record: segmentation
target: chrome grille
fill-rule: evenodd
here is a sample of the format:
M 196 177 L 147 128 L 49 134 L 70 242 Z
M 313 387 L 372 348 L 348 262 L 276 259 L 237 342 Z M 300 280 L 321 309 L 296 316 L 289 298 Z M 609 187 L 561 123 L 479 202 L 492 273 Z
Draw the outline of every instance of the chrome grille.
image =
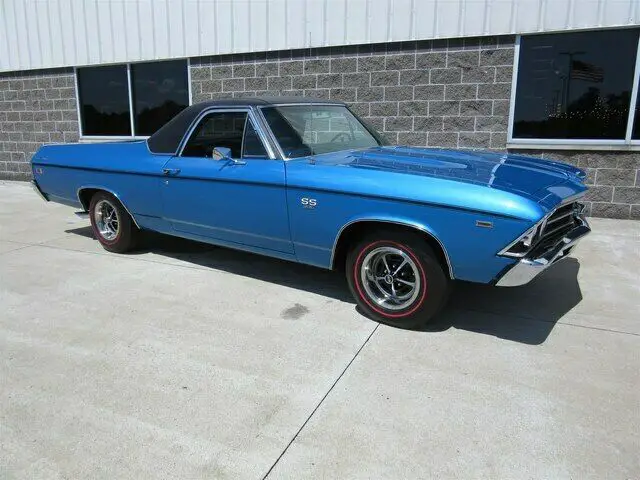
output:
M 561 206 L 552 213 L 542 227 L 540 238 L 535 247 L 534 251 L 543 251 L 553 246 L 559 241 L 570 231 L 579 225 L 577 217 L 582 210 L 583 205 L 577 202 L 573 202 Z

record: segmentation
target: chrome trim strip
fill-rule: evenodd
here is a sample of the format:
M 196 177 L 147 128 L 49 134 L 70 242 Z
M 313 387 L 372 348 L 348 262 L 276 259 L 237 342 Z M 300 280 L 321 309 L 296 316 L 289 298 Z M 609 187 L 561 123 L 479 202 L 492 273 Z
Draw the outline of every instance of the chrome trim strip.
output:
M 88 189 L 92 189 L 104 191 L 109 193 L 116 197 L 126 211 L 132 219 L 137 228 L 141 231 L 141 228 L 137 222 L 137 220 L 117 193 L 107 188 L 99 186 L 94 186 L 88 185 L 90 186 L 83 186 L 77 189 L 76 195 L 81 206 L 88 212 L 88 206 L 85 206 L 81 199 L 80 195 L 82 191 Z
M 341 227 L 337 234 L 333 244 L 329 268 L 334 269 L 334 258 L 338 242 L 344 230 L 351 225 L 360 222 L 374 222 L 387 223 L 410 227 L 423 232 L 436 240 L 444 253 L 445 258 L 449 272 L 450 279 L 455 279 L 450 259 L 447 250 L 443 244 L 435 235 L 419 224 L 389 220 L 385 220 L 373 218 L 362 218 L 360 219 L 352 220 Z
M 259 121 L 261 125 L 264 130 L 265 134 L 269 139 L 271 143 L 274 147 L 281 159 L 287 160 L 281 147 L 275 136 L 271 130 L 262 111 L 261 107 L 255 107 L 256 117 Z
M 31 182 L 30 182 L 32 187 L 36 192 L 41 199 L 47 202 L 49 201 L 48 199 L 40 189 L 35 180 L 31 180 Z
M 271 103 L 263 105 L 258 105 L 257 108 L 281 107 L 284 106 L 340 106 L 345 107 L 346 105 L 345 103 L 335 102 L 290 102 L 286 103 Z
M 573 247 L 583 238 L 591 232 L 588 222 L 581 216 L 577 218 L 581 224 L 569 232 L 553 247 L 540 257 L 533 259 L 524 258 L 519 261 L 496 282 L 496 286 L 503 287 L 510 287 L 523 285 L 531 281 L 538 275 L 555 263 L 566 258 L 566 251 Z
M 255 129 L 267 152 L 270 159 L 277 159 L 271 145 L 268 141 L 261 124 L 257 122 L 255 114 L 252 108 L 248 106 L 244 107 L 218 107 L 214 106 L 203 110 L 199 113 L 190 125 L 179 144 L 175 157 L 181 157 L 184 149 L 193 132 L 200 122 L 206 115 L 214 113 L 239 112 L 243 112 L 247 113 L 247 118 L 250 118 Z

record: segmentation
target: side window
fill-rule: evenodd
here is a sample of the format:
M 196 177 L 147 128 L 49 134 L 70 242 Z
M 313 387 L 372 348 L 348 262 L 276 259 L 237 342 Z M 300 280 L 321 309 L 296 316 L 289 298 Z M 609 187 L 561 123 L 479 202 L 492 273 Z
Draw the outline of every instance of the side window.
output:
M 251 121 L 247 119 L 244 137 L 242 157 L 254 157 L 267 158 L 268 154 Z
M 242 153 L 242 144 L 244 128 L 247 117 L 247 112 L 221 112 L 209 114 L 202 119 L 190 137 L 182 153 L 182 156 L 191 157 L 210 157 L 214 148 L 219 147 L 225 147 L 230 149 L 233 158 L 240 158 Z

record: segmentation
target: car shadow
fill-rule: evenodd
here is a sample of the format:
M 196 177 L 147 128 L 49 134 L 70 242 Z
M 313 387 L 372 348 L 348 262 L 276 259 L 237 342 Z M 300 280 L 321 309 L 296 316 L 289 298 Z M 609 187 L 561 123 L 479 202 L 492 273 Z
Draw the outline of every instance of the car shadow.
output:
M 579 262 L 574 258 L 568 258 L 550 268 L 527 285 L 521 287 L 501 288 L 466 282 L 455 282 L 448 306 L 424 328 L 415 331 L 425 333 L 442 332 L 452 328 L 488 335 L 525 344 L 536 345 L 543 343 L 559 320 L 583 299 L 578 281 Z M 203 267 L 224 271 L 321 295 L 352 304 L 360 313 L 348 289 L 344 276 L 340 273 L 309 266 L 151 232 L 144 232 L 143 246 L 129 255 L 152 253 Z M 90 226 L 68 230 L 66 232 L 94 239 Z

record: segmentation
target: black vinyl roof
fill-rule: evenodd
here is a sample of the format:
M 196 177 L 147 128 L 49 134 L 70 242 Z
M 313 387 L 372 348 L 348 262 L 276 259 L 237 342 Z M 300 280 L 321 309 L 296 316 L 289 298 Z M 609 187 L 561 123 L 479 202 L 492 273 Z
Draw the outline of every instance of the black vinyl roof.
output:
M 272 97 L 250 97 L 222 99 L 197 103 L 186 108 L 152 135 L 147 141 L 149 149 L 152 153 L 163 154 L 175 154 L 186 131 L 200 113 L 204 110 L 213 107 L 256 107 L 283 104 L 309 104 L 313 103 L 324 104 L 345 104 L 341 101 L 321 99 L 312 97 L 298 97 L 292 96 L 286 97 L 274 96 Z

